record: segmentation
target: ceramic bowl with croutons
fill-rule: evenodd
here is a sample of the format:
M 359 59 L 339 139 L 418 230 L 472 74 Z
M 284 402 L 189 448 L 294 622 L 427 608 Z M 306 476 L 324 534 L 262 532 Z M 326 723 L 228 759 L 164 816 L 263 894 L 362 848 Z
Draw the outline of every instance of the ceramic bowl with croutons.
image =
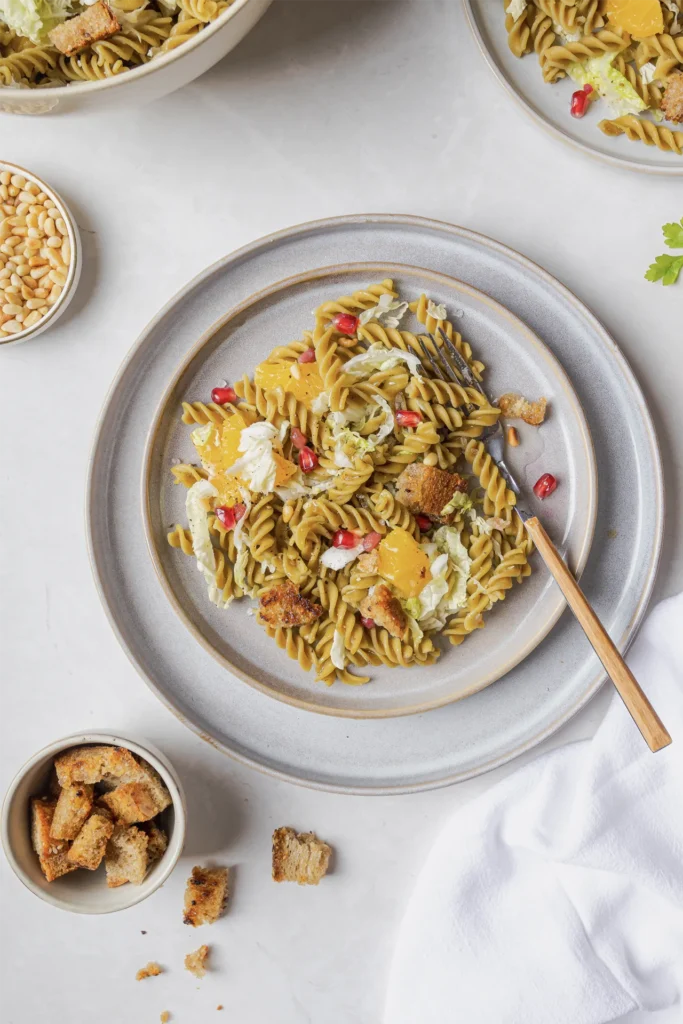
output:
M 80 733 L 58 740 L 38 752 L 20 769 L 7 791 L 2 810 L 1 833 L 4 851 L 13 870 L 28 889 L 56 907 L 76 913 L 99 914 L 123 910 L 147 898 L 168 879 L 183 849 L 186 825 L 185 799 L 179 777 L 166 757 L 153 747 L 113 733 Z

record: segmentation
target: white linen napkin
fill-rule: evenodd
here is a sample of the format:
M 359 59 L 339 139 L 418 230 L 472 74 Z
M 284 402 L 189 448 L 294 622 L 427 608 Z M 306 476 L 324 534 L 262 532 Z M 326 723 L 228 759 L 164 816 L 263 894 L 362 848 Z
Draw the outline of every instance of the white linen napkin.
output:
M 459 811 L 442 831 L 421 873 L 401 926 L 390 975 L 384 1024 L 603 1024 L 636 1009 L 655 1010 L 677 1004 L 683 994 L 683 593 L 659 605 L 649 616 L 627 659 L 673 737 L 671 746 L 652 755 L 616 694 L 594 738 L 544 754 Z

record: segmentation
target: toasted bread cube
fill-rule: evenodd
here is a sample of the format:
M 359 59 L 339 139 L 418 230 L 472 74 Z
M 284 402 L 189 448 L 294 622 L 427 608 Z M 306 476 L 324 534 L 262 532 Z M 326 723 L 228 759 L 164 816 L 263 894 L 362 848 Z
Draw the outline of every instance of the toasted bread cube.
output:
M 661 103 L 661 110 L 667 120 L 677 123 L 683 122 L 683 73 L 679 70 L 673 70 L 667 78 L 667 83 Z
M 119 823 L 128 824 L 145 821 L 155 817 L 158 812 L 157 805 L 149 789 L 143 782 L 131 782 L 122 784 L 110 792 L 104 794 L 101 798 L 101 803 L 109 809 Z
M 262 623 L 272 627 L 292 627 L 299 626 L 313 622 L 322 614 L 322 607 L 300 595 L 297 587 L 290 580 L 269 589 L 261 596 L 259 610 L 259 618 Z
M 140 829 L 134 826 L 115 826 L 106 848 L 105 862 L 107 881 L 107 886 L 111 888 L 117 887 L 126 883 L 141 884 L 146 874 L 148 865 L 147 849 L 149 840 L 147 835 Z
M 147 849 L 148 861 L 150 865 L 161 858 L 165 852 L 168 846 L 168 838 L 166 832 L 153 822 L 148 822 L 143 826 L 144 830 L 148 836 L 148 845 Z
M 102 0 L 87 8 L 83 13 L 69 19 L 57 26 L 49 32 L 50 41 L 59 51 L 67 56 L 72 56 L 92 43 L 110 37 L 120 30 L 120 23 L 108 5 Z
M 402 638 L 406 632 L 408 621 L 400 602 L 385 584 L 378 584 L 373 590 L 360 604 L 360 611 L 363 616 L 374 620 L 376 624 L 384 628 L 393 636 Z
M 167 787 L 156 770 L 147 762 L 140 758 L 134 758 L 136 765 L 136 769 L 120 780 L 125 783 L 137 782 L 142 784 L 148 789 L 157 808 L 157 813 L 161 812 L 171 805 L 172 799 Z
M 86 783 L 74 783 L 61 789 L 52 821 L 50 832 L 52 838 L 72 840 L 77 836 L 91 812 L 94 798 L 93 793 L 93 786 Z
M 274 831 L 272 839 L 272 877 L 276 882 L 295 881 L 301 885 L 317 885 L 327 872 L 331 853 L 331 848 L 313 833 L 296 833 L 294 829 L 282 826 Z
M 422 463 L 412 463 L 403 470 L 396 482 L 396 499 L 414 514 L 423 514 L 444 523 L 452 522 L 455 512 L 442 517 L 442 510 L 448 505 L 456 491 L 467 492 L 468 488 L 467 480 L 455 473 L 451 473 Z
M 156 962 L 147 962 L 145 967 L 137 971 L 136 976 L 136 981 L 142 980 L 162 974 L 162 967 Z
M 114 830 L 114 823 L 110 815 L 102 809 L 96 809 L 87 820 L 74 840 L 67 854 L 69 861 L 78 867 L 90 870 L 96 870 L 100 865 L 104 857 L 108 842 Z
M 131 773 L 137 773 L 139 766 L 132 754 L 124 748 L 100 745 L 73 748 L 57 758 L 55 764 L 60 785 L 64 787 L 75 782 L 97 783 L 109 778 L 123 778 Z
M 513 393 L 508 393 L 501 396 L 498 403 L 504 417 L 510 419 L 521 419 L 529 425 L 538 426 L 544 422 L 547 405 L 547 401 L 544 397 L 535 402 L 531 402 L 519 394 Z
M 371 575 L 379 572 L 379 566 L 380 562 L 379 549 L 375 548 L 373 551 L 362 554 L 359 556 L 356 563 L 358 570 L 365 574 Z
M 67 857 L 69 845 L 66 840 L 54 839 L 50 836 L 50 830 L 56 806 L 56 801 L 42 798 L 32 798 L 30 806 L 31 814 L 31 836 L 33 848 L 38 856 L 41 869 L 48 883 L 76 869 L 77 865 L 70 862 Z
M 209 946 L 204 944 L 195 951 L 185 956 L 184 961 L 185 969 L 198 978 L 203 978 L 206 973 L 206 965 L 209 953 Z
M 228 894 L 228 868 L 205 868 L 194 866 L 186 887 L 184 902 L 184 923 L 194 927 L 214 923 L 220 915 L 224 907 Z

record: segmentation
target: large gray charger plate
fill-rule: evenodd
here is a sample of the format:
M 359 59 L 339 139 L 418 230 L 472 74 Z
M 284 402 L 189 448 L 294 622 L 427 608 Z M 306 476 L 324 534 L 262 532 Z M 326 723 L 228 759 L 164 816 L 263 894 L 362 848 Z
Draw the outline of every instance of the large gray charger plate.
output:
M 611 116 L 602 100 L 592 104 L 584 118 L 576 119 L 570 115 L 570 98 L 577 85 L 567 78 L 550 85 L 544 82 L 536 55 L 532 53 L 519 60 L 509 49 L 502 0 L 463 0 L 467 17 L 474 36 L 490 68 L 506 90 L 535 122 L 557 138 L 612 165 L 657 175 L 683 176 L 683 156 L 629 140 L 624 136 L 608 137 L 599 130 L 598 121 Z
M 568 720 L 597 690 L 605 675 L 578 626 L 567 612 L 533 653 L 499 681 L 469 698 L 428 713 L 392 718 L 352 720 L 313 714 L 270 698 L 229 674 L 182 625 L 163 594 L 147 549 L 140 496 L 145 445 L 160 400 L 179 365 L 218 318 L 270 284 L 317 268 L 357 261 L 417 266 L 458 279 L 487 294 L 526 323 L 559 360 L 572 382 L 595 442 L 599 487 L 596 532 L 582 584 L 617 644 L 626 648 L 638 625 L 650 594 L 661 544 L 662 484 L 656 440 L 643 397 L 621 353 L 595 318 L 565 288 L 534 264 L 499 244 L 467 230 L 419 218 L 380 215 L 347 217 L 300 226 L 260 240 L 215 264 L 174 297 L 138 340 L 115 381 L 100 422 L 92 456 L 88 495 L 88 528 L 91 557 L 100 592 L 114 630 L 133 663 L 161 700 L 197 733 L 237 759 L 285 779 L 318 788 L 359 793 L 402 793 L 445 785 L 491 769 L 533 746 Z

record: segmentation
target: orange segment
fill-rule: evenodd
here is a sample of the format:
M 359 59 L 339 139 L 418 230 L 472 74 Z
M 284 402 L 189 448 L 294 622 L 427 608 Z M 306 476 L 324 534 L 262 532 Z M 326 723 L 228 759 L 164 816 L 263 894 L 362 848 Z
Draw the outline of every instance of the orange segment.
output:
M 214 501 L 214 507 L 219 506 L 226 506 L 230 507 L 243 500 L 240 490 L 240 482 L 236 476 L 225 474 L 227 473 L 218 473 L 210 477 L 210 481 L 217 490 L 218 494 Z
M 402 528 L 392 529 L 379 545 L 379 573 L 405 598 L 416 597 L 432 578 L 428 556 L 421 549 L 411 534 Z
M 205 443 L 195 445 L 203 465 L 211 474 L 223 472 L 230 468 L 242 454 L 239 450 L 239 444 L 241 432 L 247 425 L 239 412 L 235 412 L 231 417 L 218 426 L 212 426 Z
M 276 472 L 275 486 L 280 486 L 284 483 L 297 472 L 297 466 L 293 463 L 278 454 L 275 451 L 272 455 L 277 467 Z
M 606 9 L 606 14 L 611 25 L 628 33 L 636 39 L 640 40 L 664 32 L 664 26 L 662 9 L 659 0 L 607 0 Z
M 309 407 L 311 402 L 324 390 L 323 383 L 316 363 L 296 364 L 298 377 L 293 376 L 290 371 L 291 363 L 270 363 L 266 360 L 255 368 L 254 377 L 255 383 L 265 389 L 270 390 L 280 387 L 284 392 L 292 394 L 300 401 Z

